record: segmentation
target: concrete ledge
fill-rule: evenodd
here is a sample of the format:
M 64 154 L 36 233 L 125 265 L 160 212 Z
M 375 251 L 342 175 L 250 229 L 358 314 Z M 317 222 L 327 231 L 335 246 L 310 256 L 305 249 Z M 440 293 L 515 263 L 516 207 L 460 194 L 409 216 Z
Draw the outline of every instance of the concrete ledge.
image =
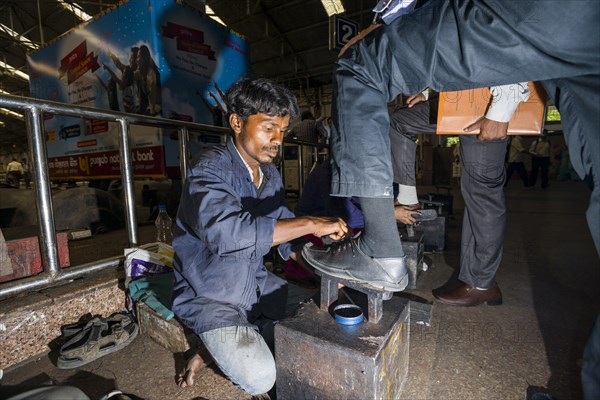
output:
M 40 354 L 46 353 L 50 350 L 49 343 L 61 335 L 60 327 L 64 325 L 78 321 L 80 317 L 88 313 L 105 317 L 116 311 L 121 311 L 125 309 L 125 294 L 119 282 L 123 280 L 123 269 L 99 272 L 89 277 L 83 278 L 55 287 L 36 292 L 22 295 L 0 302 L 0 369 L 4 369 Z

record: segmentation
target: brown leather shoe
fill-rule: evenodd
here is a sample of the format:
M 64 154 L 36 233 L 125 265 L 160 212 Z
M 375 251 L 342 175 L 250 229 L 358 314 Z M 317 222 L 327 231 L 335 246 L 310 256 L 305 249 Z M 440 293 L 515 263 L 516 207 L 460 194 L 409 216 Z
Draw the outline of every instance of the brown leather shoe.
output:
M 432 290 L 432 294 L 437 298 L 441 295 L 455 290 L 459 287 L 465 284 L 457 278 L 458 274 L 453 274 L 445 284 L 437 288 Z
M 434 297 L 439 301 L 445 304 L 459 306 L 476 306 L 484 303 L 491 306 L 494 305 L 502 305 L 502 295 L 498 285 L 486 290 L 481 290 L 464 283 L 452 290 L 440 291 L 434 290 L 433 293 Z

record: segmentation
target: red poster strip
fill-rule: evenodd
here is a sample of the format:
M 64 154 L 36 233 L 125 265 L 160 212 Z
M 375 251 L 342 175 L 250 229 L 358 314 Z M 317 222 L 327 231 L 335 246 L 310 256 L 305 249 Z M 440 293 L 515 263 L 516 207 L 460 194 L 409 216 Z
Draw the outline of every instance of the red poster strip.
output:
M 87 45 L 85 40 L 76 47 L 66 56 L 61 60 L 61 64 L 59 70 L 60 78 L 74 65 L 78 63 L 86 56 L 87 52 Z

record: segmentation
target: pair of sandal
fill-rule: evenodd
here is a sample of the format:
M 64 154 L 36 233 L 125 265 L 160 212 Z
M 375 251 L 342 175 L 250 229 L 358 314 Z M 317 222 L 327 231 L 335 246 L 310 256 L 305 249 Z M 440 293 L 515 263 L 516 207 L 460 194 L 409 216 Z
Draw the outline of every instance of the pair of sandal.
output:
M 125 347 L 131 343 L 139 333 L 139 328 L 130 314 L 119 313 L 115 313 L 107 318 L 96 317 L 86 323 L 78 323 L 67 325 L 62 328 L 62 335 L 65 341 L 60 350 L 60 354 L 57 363 L 58 369 L 70 369 L 82 366 L 94 361 L 99 358 L 117 351 Z

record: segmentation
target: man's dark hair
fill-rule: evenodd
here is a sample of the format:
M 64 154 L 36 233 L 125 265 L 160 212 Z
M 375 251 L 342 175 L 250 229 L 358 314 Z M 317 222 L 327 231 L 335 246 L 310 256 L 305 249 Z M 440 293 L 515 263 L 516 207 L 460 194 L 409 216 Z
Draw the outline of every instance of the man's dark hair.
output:
M 243 121 L 247 121 L 249 116 L 260 113 L 273 116 L 296 118 L 298 115 L 298 108 L 295 96 L 286 88 L 264 78 L 260 78 L 254 79 L 245 77 L 241 79 L 232 85 L 226 92 L 226 98 L 228 117 L 232 114 L 237 114 Z

